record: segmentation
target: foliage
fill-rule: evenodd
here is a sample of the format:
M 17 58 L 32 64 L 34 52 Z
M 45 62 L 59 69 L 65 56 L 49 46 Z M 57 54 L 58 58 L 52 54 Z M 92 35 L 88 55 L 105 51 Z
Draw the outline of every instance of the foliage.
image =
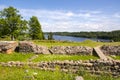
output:
M 0 22 L 1 26 L 0 24 L 0 29 L 1 31 L 0 36 L 9 35 L 11 36 L 11 40 L 15 40 L 13 39 L 17 38 L 18 35 L 25 30 L 26 30 L 27 26 L 26 28 L 26 22 L 27 21 L 23 20 L 22 19 L 21 15 L 20 15 L 18 10 L 13 7 L 9 6 L 11 7 L 5 8 L 1 11 L 0 12 L 0 17 L 1 15 Z
M 33 16 L 30 18 L 29 25 L 29 32 L 30 36 L 33 40 L 36 39 L 43 40 L 44 38 L 43 32 L 42 31 L 41 26 L 37 18 L 38 17 Z
M 10 36 L 11 38 L 11 40 L 16 40 L 14 39 L 19 40 L 26 40 L 31 39 L 28 37 L 31 37 L 33 39 L 37 39 L 41 40 L 45 38 L 44 37 L 41 27 L 41 26 L 37 18 L 38 17 L 33 16 L 30 19 L 29 24 L 28 21 L 24 20 L 21 15 L 20 15 L 18 10 L 15 8 L 11 6 L 7 8 L 4 8 L 4 9 L 0 11 L 0 38 L 6 39 L 5 38 L 7 37 L 5 36 Z M 28 36 L 28 32 L 29 34 L 31 36 Z

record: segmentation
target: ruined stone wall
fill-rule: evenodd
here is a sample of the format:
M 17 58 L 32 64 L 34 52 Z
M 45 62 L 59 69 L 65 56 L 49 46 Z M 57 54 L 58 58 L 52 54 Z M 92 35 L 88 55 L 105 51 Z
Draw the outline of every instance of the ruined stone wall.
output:
M 116 46 L 109 46 L 105 45 L 101 47 L 101 49 L 105 55 L 119 55 L 120 57 L 120 45 Z
M 33 68 L 38 68 L 44 70 L 51 70 L 53 71 L 57 68 L 55 67 L 59 67 L 59 69 L 66 72 L 70 71 L 75 72 L 77 72 L 82 69 L 83 70 L 85 70 L 89 72 L 98 73 L 102 73 L 102 72 L 106 73 L 110 73 L 115 76 L 120 76 L 120 61 L 110 60 L 108 61 L 107 59 L 106 61 L 102 60 L 93 60 L 81 61 L 83 60 L 77 61 L 71 61 L 65 60 L 67 61 L 51 61 L 47 62 L 45 61 L 34 63 L 35 62 L 30 62 L 26 63 L 17 61 L 18 62 L 13 62 L 13 61 L 5 63 L 6 62 L 0 62 L 0 65 L 5 66 L 13 67 L 12 66 L 22 67 L 27 65 Z
M 19 42 L 14 42 L 10 43 L 9 41 L 7 42 L 0 42 L 0 52 L 3 52 L 8 53 L 6 52 L 12 49 L 11 53 L 12 52 L 14 51 L 14 50 L 18 52 L 30 53 L 30 52 L 38 54 L 59 54 L 74 55 L 92 55 L 93 48 L 89 47 L 79 46 L 56 46 L 49 48 L 45 46 L 43 46 L 37 45 L 31 42 L 27 41 L 21 41 L 18 43 Z M 14 45 L 14 43 L 16 43 L 19 45 Z

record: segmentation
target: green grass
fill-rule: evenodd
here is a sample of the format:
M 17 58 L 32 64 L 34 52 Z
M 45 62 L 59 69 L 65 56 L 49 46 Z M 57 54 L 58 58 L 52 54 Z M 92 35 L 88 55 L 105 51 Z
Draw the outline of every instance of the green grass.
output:
M 35 62 L 44 61 L 50 61 L 61 60 L 59 61 L 68 60 L 72 60 L 76 61 L 77 60 L 85 60 L 94 59 L 98 59 L 98 57 L 85 55 L 39 55 L 36 59 L 32 60 Z
M 27 61 L 27 59 L 28 59 L 34 55 L 36 54 L 28 53 L 30 54 L 20 53 L 6 54 L 0 53 L 0 62 L 4 62 L 13 61 Z
M 39 69 L 35 69 L 28 67 L 19 68 L 17 67 L 1 67 L 0 65 L 0 80 L 75 80 L 75 76 L 83 76 L 84 80 L 120 80 L 120 77 L 116 77 L 116 78 L 109 74 L 103 73 L 99 75 L 93 74 L 91 74 L 82 70 L 83 71 L 79 71 L 81 72 L 76 74 L 74 73 L 70 73 L 72 72 L 65 73 L 60 71 L 59 68 L 56 68 L 56 71 L 52 72 L 53 71 L 44 71 Z
M 97 42 L 90 40 L 86 40 L 82 42 L 75 42 L 61 41 L 55 41 L 41 40 L 34 40 L 33 42 L 38 45 L 49 46 L 47 47 L 56 46 L 85 46 L 94 47 L 102 45 L 120 45 L 120 42 Z
M 0 80 L 74 80 L 74 74 L 61 72 L 60 71 L 56 69 L 57 70 L 53 72 L 51 71 L 44 71 L 37 69 L 28 68 L 24 68 L 10 67 L 0 67 Z
M 120 56 L 111 56 L 112 58 L 116 60 L 120 60 Z

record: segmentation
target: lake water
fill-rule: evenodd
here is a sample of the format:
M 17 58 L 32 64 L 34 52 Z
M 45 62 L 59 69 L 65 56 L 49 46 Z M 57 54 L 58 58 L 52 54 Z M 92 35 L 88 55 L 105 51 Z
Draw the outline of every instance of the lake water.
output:
M 109 42 L 111 40 L 99 39 L 89 38 L 77 37 L 66 36 L 54 35 L 53 34 L 53 38 L 56 40 L 67 41 L 72 41 L 81 42 L 85 40 L 86 40 L 90 39 L 88 40 L 99 41 L 97 40 L 105 42 Z M 46 40 L 47 39 L 47 35 L 45 35 Z

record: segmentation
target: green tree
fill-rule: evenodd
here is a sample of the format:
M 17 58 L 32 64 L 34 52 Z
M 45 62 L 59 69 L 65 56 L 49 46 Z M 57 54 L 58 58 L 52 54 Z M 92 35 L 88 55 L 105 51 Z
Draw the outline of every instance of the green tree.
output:
M 44 39 L 44 35 L 42 31 L 41 26 L 36 16 L 32 16 L 30 19 L 29 24 L 29 32 L 30 36 L 33 40 L 36 39 L 43 40 Z
M 25 26 L 27 24 L 24 24 L 24 26 L 23 25 L 24 19 L 23 21 L 21 16 L 22 15 L 20 15 L 18 10 L 15 8 L 11 6 L 7 8 L 5 8 L 1 11 L 0 12 L 0 17 L 2 20 L 2 26 L 1 24 L 2 31 L 6 32 L 1 35 L 10 35 L 11 36 L 11 40 L 13 40 L 18 37 L 19 32 L 20 34 L 21 29 L 26 29 L 22 27 L 27 27 L 28 26 Z
M 54 40 L 52 32 L 51 31 L 48 35 L 48 40 Z

